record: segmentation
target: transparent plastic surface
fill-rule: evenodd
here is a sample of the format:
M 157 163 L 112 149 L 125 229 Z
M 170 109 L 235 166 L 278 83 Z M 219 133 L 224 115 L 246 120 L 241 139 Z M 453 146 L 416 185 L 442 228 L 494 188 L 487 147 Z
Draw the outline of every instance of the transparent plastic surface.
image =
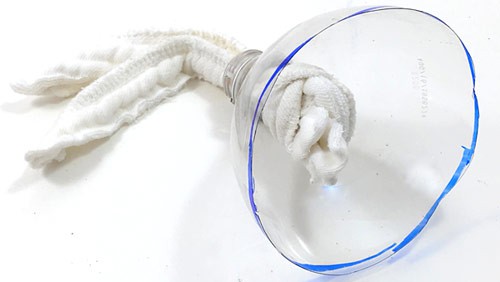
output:
M 474 72 L 471 59 L 461 40 L 450 27 L 434 16 L 417 10 L 392 7 L 372 7 L 337 11 L 318 16 L 294 28 L 263 53 L 247 75 L 237 96 L 232 129 L 232 148 L 236 173 L 245 198 L 259 225 L 276 249 L 290 261 L 306 269 L 326 274 L 346 274 L 368 267 L 387 258 L 401 249 L 420 233 L 441 200 L 451 190 L 467 167 L 474 152 L 477 135 L 478 110 L 474 87 Z M 274 140 L 260 118 L 267 99 L 273 95 L 273 86 L 280 78 L 280 72 L 291 64 L 300 62 L 317 66 L 332 74 L 352 91 L 356 102 L 356 127 L 349 145 L 349 161 L 332 187 L 309 182 L 309 173 L 301 162 L 293 160 L 283 147 Z

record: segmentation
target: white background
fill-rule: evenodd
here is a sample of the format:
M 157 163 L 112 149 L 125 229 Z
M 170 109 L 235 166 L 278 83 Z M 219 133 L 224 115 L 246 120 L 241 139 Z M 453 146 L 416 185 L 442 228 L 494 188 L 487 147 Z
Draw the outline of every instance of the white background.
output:
M 0 151 L 0 281 L 315 281 L 500 281 L 500 149 L 500 86 L 500 2 L 496 0 L 466 1 L 302 1 L 285 5 L 274 1 L 151 1 L 46 1 L 3 1 L 0 5 L 0 127 L 2 131 Z M 306 272 L 289 263 L 276 252 L 261 233 L 245 206 L 233 175 L 228 148 L 229 128 L 233 108 L 219 89 L 202 82 L 191 82 L 187 90 L 155 109 L 137 124 L 123 128 L 111 138 L 71 150 L 65 162 L 38 170 L 31 169 L 23 159 L 24 152 L 47 131 L 67 102 L 57 99 L 24 97 L 11 92 L 8 82 L 18 76 L 49 65 L 63 55 L 71 54 L 111 34 L 137 29 L 201 28 L 232 35 L 251 48 L 264 49 L 282 34 L 300 22 L 321 13 L 340 8 L 368 4 L 390 4 L 422 9 L 437 15 L 453 27 L 467 44 L 475 60 L 481 117 L 478 147 L 471 167 L 442 205 L 422 235 L 414 245 L 389 263 L 355 275 L 333 278 Z

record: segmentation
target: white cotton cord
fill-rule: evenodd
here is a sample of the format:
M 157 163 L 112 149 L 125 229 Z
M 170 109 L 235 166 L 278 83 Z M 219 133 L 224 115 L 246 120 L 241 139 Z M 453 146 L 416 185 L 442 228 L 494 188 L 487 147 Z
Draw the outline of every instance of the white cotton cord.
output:
M 73 97 L 52 128 L 44 138 L 25 154 L 25 159 L 35 168 L 42 167 L 53 161 L 62 161 L 65 157 L 65 150 L 70 147 L 79 146 L 94 140 L 110 136 L 122 126 L 136 120 L 149 109 L 158 105 L 167 97 L 177 95 L 189 79 L 196 77 L 222 88 L 224 70 L 232 58 L 245 49 L 234 40 L 220 35 L 199 31 L 188 30 L 184 31 L 155 31 L 135 32 L 119 37 L 104 47 L 82 54 L 75 60 L 59 64 L 32 80 L 18 82 L 11 85 L 14 91 L 29 95 Z M 274 93 L 263 109 L 262 120 L 272 134 L 288 151 L 294 158 L 304 160 L 312 180 L 333 184 L 339 171 L 347 160 L 347 143 L 352 135 L 354 124 L 354 101 L 349 90 L 324 70 L 305 64 L 291 64 L 284 69 L 275 85 Z

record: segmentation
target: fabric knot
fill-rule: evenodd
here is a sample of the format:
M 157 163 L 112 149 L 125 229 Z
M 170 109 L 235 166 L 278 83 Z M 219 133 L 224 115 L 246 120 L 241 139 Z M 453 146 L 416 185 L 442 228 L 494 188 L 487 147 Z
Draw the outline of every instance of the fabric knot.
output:
M 338 173 L 345 165 L 348 158 L 347 145 L 353 133 L 355 121 L 355 103 L 351 92 L 332 75 L 317 67 L 300 63 L 292 63 L 285 67 L 278 78 L 263 110 L 262 117 L 264 123 L 278 142 L 284 146 L 294 159 L 304 160 L 311 177 L 311 182 L 318 182 L 322 184 L 331 185 L 336 183 Z

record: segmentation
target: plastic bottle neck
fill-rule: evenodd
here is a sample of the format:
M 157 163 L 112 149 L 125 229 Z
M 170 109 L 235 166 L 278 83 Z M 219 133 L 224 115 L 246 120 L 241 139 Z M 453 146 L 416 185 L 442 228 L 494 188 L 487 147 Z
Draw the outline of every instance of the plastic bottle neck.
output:
M 262 53 L 262 51 L 251 49 L 243 52 L 239 54 L 231 60 L 225 69 L 223 76 L 223 84 L 224 90 L 226 94 L 234 105 L 235 100 L 243 82 L 247 74 L 254 64 L 258 58 Z

